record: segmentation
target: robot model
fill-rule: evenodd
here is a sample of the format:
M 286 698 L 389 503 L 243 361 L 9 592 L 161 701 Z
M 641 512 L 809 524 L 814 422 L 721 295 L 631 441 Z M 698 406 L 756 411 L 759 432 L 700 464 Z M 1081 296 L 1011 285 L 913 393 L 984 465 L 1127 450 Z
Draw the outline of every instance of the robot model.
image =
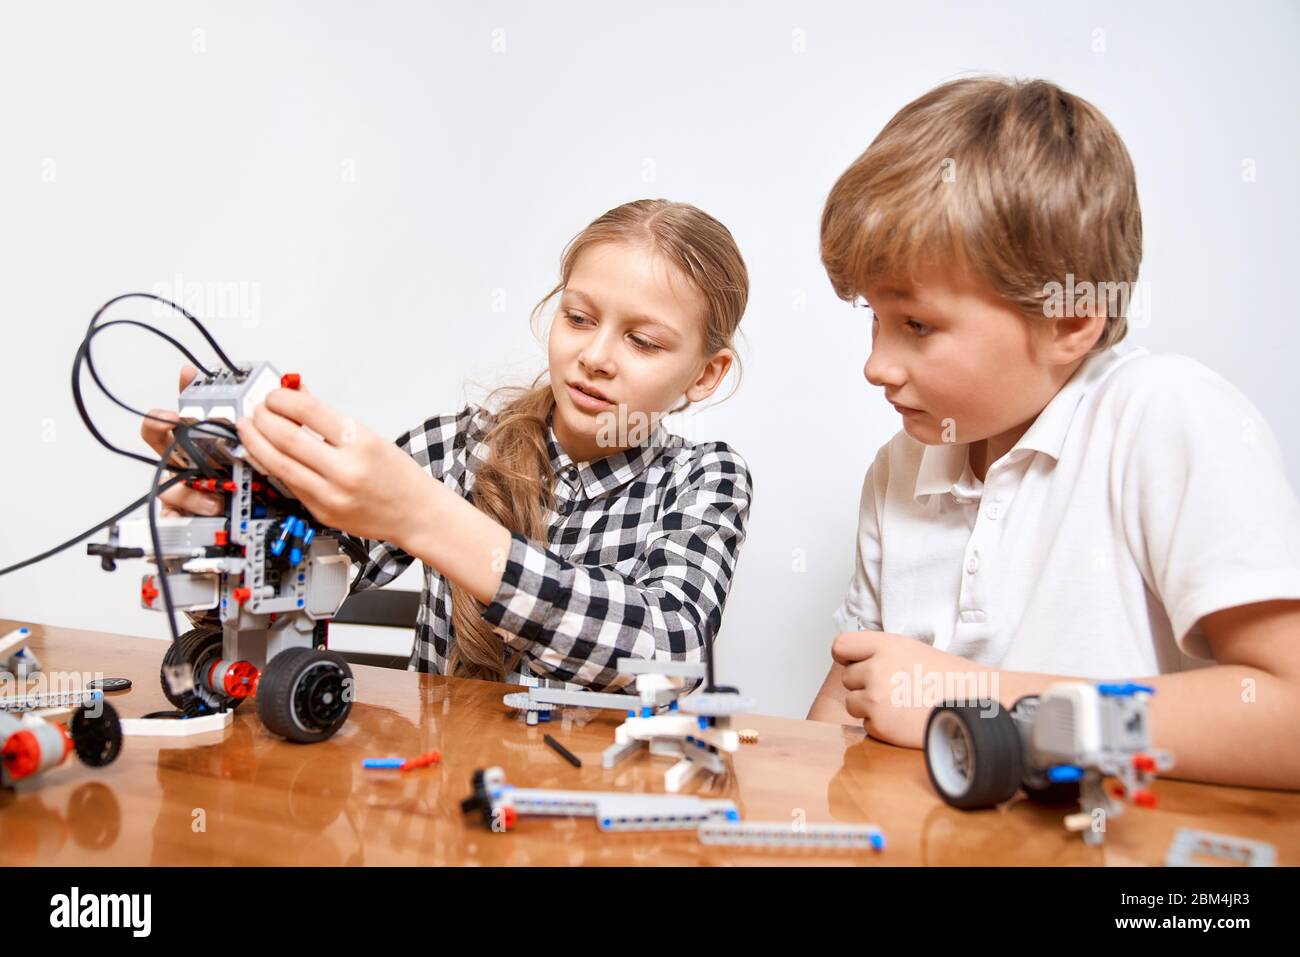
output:
M 965 704 L 949 702 L 934 709 L 928 718 L 924 741 L 927 767 L 932 784 L 946 803 L 960 809 L 988 808 L 1007 801 L 1023 788 L 1030 799 L 1047 804 L 1079 803 L 1080 811 L 1065 818 L 1066 828 L 1081 832 L 1086 844 L 1102 844 L 1107 817 L 1118 817 L 1125 806 L 1107 795 L 1101 781 L 1107 776 L 1119 779 L 1113 794 L 1140 807 L 1154 807 L 1155 798 L 1149 787 L 1156 774 L 1174 766 L 1171 754 L 1151 747 L 1146 709 L 1154 688 L 1136 684 L 1094 684 L 1083 682 L 1061 682 L 1050 687 L 1043 695 L 1020 698 L 1008 713 L 995 700 Z
M 209 623 L 176 638 L 164 656 L 161 675 L 164 695 L 187 719 L 221 714 L 225 718 L 256 691 L 258 717 L 269 730 L 291 741 L 309 743 L 329 739 L 345 722 L 351 710 L 353 682 L 350 666 L 340 654 L 328 650 L 328 624 L 348 594 L 350 562 L 359 546 L 334 530 L 320 527 L 282 484 L 255 471 L 245 460 L 233 423 L 253 410 L 275 387 L 298 388 L 297 374 L 280 375 L 269 363 L 257 362 L 241 368 L 197 376 L 181 394 L 173 460 L 179 462 L 191 487 L 225 496 L 227 509 L 222 517 L 151 517 L 110 525 L 108 541 L 87 546 L 110 572 L 118 559 L 143 558 L 156 564 L 156 572 L 141 576 L 141 606 L 170 613 L 180 610 L 203 613 Z

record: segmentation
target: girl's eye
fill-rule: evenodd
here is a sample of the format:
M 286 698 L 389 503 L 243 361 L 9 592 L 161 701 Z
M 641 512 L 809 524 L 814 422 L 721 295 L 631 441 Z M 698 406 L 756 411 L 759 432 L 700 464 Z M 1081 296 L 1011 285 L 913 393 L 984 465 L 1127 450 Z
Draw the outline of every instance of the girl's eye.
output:
M 905 321 L 905 325 L 914 333 L 919 337 L 923 337 L 929 334 L 933 328 L 910 318 Z
M 639 348 L 648 352 L 654 352 L 659 351 L 662 347 L 651 341 L 635 335 L 630 337 L 632 342 Z
M 565 316 L 572 325 L 580 325 L 587 321 L 587 317 L 574 313 L 569 313 Z

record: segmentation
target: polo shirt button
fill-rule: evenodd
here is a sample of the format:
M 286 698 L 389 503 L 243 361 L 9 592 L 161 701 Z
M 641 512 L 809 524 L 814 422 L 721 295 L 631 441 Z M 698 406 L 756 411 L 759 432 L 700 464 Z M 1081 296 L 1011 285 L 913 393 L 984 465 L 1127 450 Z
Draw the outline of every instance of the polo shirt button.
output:
M 967 561 L 966 568 L 967 573 L 972 574 L 976 573 L 979 567 L 979 561 L 977 556 L 973 556 Z
M 997 503 L 989 506 L 986 513 L 989 519 L 996 520 L 1000 514 L 1000 507 Z

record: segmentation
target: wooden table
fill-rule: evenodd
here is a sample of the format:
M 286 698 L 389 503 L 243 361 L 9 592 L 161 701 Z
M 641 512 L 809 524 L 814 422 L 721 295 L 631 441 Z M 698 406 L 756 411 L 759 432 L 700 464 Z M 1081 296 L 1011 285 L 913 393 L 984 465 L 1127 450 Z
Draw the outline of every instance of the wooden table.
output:
M 509 834 L 494 834 L 459 811 L 475 769 L 499 764 L 515 786 L 659 792 L 669 759 L 637 755 L 615 770 L 601 769 L 600 756 L 621 717 L 610 712 L 568 709 L 550 723 L 530 728 L 500 700 L 512 686 L 354 665 L 357 697 L 348 722 L 332 740 L 311 746 L 288 743 L 264 730 L 250 701 L 241 706 L 230 729 L 189 739 L 128 738 L 118 761 L 104 769 L 87 768 L 75 760 L 0 795 L 0 865 L 393 865 L 466 864 L 513 865 L 854 864 L 939 865 L 1159 865 L 1178 827 L 1189 826 L 1275 843 L 1280 865 L 1300 865 L 1300 794 L 1158 781 L 1156 809 L 1131 808 L 1111 825 L 1103 848 L 1091 848 L 1061 826 L 1061 813 L 1019 799 L 996 811 L 958 812 L 942 803 L 928 782 L 922 753 L 869 740 L 859 728 L 757 715 L 736 722 L 760 731 L 759 743 L 740 746 L 727 782 L 703 795 L 732 798 L 749 820 L 874 823 L 885 831 L 885 852 L 751 850 L 701 845 L 692 832 L 600 833 L 592 819 L 524 817 Z M 109 696 L 122 718 L 168 708 L 159 683 L 162 641 L 35 625 L 30 645 L 47 670 L 130 677 L 133 689 Z M 414 755 L 437 748 L 442 765 L 406 773 L 362 770 L 363 757 Z M 549 731 L 584 761 L 577 770 L 542 743 Z M 24 623 L 0 621 L 0 635 Z

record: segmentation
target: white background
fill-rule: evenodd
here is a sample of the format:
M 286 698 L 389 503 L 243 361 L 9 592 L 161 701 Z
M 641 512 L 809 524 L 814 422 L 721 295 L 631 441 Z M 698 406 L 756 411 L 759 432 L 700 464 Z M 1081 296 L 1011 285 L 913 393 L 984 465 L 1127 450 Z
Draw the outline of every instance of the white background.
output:
M 1113 120 L 1135 159 L 1143 205 L 1150 315 L 1131 338 L 1154 350 L 1190 354 L 1238 384 L 1279 434 L 1293 484 L 1300 475 L 1300 412 L 1294 399 L 1295 305 L 1300 8 L 1295 4 L 957 3 L 86 3 L 7 4 L 0 27 L 0 266 L 5 282 L 0 567 L 68 538 L 147 490 L 149 470 L 100 449 L 77 420 L 69 394 L 69 366 L 93 309 L 119 291 L 159 290 L 187 297 L 235 359 L 265 358 L 301 374 L 316 394 L 389 436 L 464 403 L 467 383 L 521 382 L 541 369 L 544 353 L 526 322 L 530 306 L 555 282 L 561 246 L 602 210 L 643 195 L 696 203 L 731 227 L 751 268 L 752 294 L 741 347 L 747 373 L 737 396 L 689 422 L 688 436 L 726 439 L 751 463 L 757 495 L 719 646 L 722 679 L 758 697 L 763 711 L 802 717 L 827 668 L 832 612 L 850 575 L 860 479 L 875 450 L 899 427 L 896 415 L 860 375 L 870 339 L 865 317 L 834 297 L 818 261 L 818 221 L 828 187 L 895 111 L 928 88 L 969 71 L 1046 77 L 1091 100 Z M 0 581 L 0 617 L 164 637 L 162 618 L 137 607 L 138 562 L 107 576 L 81 547 Z M 120 330 L 97 339 L 97 363 L 113 389 L 140 407 L 173 403 L 178 359 L 145 334 Z M 138 443 L 136 421 L 99 401 L 96 416 L 113 439 Z M 227 283 L 243 300 L 218 301 Z

